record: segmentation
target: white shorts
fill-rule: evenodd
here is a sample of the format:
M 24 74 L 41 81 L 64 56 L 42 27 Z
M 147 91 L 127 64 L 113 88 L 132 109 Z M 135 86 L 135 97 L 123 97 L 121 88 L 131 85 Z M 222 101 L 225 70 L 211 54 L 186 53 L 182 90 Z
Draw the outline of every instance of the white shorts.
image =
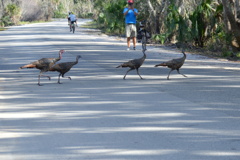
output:
M 136 25 L 137 24 L 126 24 L 125 28 L 126 30 L 126 37 L 132 37 L 130 38 L 135 37 L 137 36 Z

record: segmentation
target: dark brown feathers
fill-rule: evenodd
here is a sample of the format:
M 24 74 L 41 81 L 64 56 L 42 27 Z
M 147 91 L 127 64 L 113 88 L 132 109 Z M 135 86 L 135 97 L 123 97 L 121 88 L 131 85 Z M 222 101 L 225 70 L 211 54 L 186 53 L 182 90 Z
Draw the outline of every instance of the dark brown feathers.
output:
M 40 87 L 40 77 L 43 76 L 48 77 L 50 81 L 50 77 L 48 76 L 42 75 L 42 73 L 49 71 L 49 70 L 54 64 L 60 60 L 61 60 L 62 56 L 62 53 L 66 52 L 64 50 L 60 50 L 59 53 L 59 57 L 55 58 L 43 58 L 38 60 L 26 65 L 20 67 L 19 69 L 30 68 L 36 68 L 40 70 L 40 72 L 38 78 L 38 84 Z
M 78 63 L 79 58 L 81 58 L 81 57 L 79 54 L 76 58 L 76 61 L 72 62 L 67 62 L 56 64 L 49 69 L 49 71 L 56 71 L 60 73 L 58 78 L 58 82 L 60 85 L 60 76 L 64 77 L 64 74 L 68 72 L 72 67 Z M 67 77 L 70 79 L 71 81 L 71 77 Z
M 121 68 L 129 67 L 130 69 L 128 70 L 123 78 L 124 80 L 126 76 L 129 71 L 136 69 L 137 73 L 141 79 L 143 79 L 140 75 L 138 70 L 141 66 L 145 60 L 146 59 L 146 55 L 144 50 L 143 53 L 143 57 L 136 59 L 131 60 L 120 65 L 115 68 L 118 68 L 123 67 Z
M 185 77 L 186 77 L 186 76 L 180 73 L 179 69 L 181 68 L 185 61 L 186 57 L 186 55 L 184 51 L 182 51 L 183 55 L 183 57 L 177 59 L 173 59 L 169 61 L 165 62 L 155 65 L 155 67 L 161 66 L 165 66 L 171 69 L 168 75 L 167 79 L 169 80 L 170 73 L 174 70 L 177 70 L 177 72 Z

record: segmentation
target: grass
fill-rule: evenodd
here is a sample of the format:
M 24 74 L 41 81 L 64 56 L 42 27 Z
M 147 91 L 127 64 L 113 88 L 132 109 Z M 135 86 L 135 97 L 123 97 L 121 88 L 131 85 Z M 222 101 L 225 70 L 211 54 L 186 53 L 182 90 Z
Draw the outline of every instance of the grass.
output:
M 0 27 L 0 31 L 3 31 L 8 29 L 4 27 Z
M 45 23 L 49 21 L 20 21 L 19 25 L 31 24 L 36 23 Z
M 83 25 L 80 26 L 83 28 L 87 28 L 94 29 L 98 29 L 97 24 L 95 21 L 90 21 L 92 22 L 88 22 Z
M 20 20 L 19 25 L 31 24 L 36 23 L 45 23 L 48 21 L 21 21 Z M 0 31 L 4 31 L 8 29 L 5 27 L 0 27 Z

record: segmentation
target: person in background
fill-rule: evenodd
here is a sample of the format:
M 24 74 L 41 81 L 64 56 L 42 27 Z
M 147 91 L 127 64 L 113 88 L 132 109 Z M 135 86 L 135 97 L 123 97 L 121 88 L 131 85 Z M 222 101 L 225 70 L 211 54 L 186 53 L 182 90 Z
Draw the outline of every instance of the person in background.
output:
M 70 19 L 72 25 L 74 23 L 76 23 L 76 27 L 77 25 L 77 19 L 75 15 L 71 12 L 69 12 L 69 14 L 68 18 Z M 71 31 L 71 25 L 70 26 L 70 33 Z
M 71 23 L 70 16 L 71 12 L 69 12 L 67 17 L 68 21 L 68 25 L 69 25 L 71 31 Z
M 138 15 L 138 11 L 133 5 L 134 1 L 132 0 L 128 0 L 128 7 L 126 8 L 124 8 L 123 13 L 125 17 L 125 25 L 127 41 L 127 50 L 130 50 L 130 42 L 132 38 L 133 41 L 133 50 L 136 50 L 136 37 L 137 33 L 136 24 L 136 16 Z

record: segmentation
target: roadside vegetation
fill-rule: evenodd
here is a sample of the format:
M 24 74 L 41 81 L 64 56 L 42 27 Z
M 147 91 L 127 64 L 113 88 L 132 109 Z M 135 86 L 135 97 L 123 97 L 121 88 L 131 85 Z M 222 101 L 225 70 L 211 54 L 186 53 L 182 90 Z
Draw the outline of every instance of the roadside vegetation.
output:
M 3 31 L 7 29 L 8 28 L 0 27 L 0 31 Z
M 189 48 L 207 54 L 234 59 L 238 59 L 240 55 L 240 4 L 239 0 L 140 0 L 135 0 L 135 6 L 139 11 L 138 20 L 147 20 L 147 29 L 152 35 L 151 42 L 157 45 L 166 45 L 175 44 L 180 45 L 184 43 Z M 11 25 L 17 25 L 21 24 L 21 21 L 47 21 L 53 18 L 66 18 L 69 11 L 71 11 L 80 18 L 90 18 L 94 20 L 94 25 L 105 33 L 113 35 L 124 36 L 125 32 L 124 16 L 122 15 L 123 8 L 127 6 L 126 2 L 127 0 L 73 0 L 30 0 L 26 2 L 5 5 L 3 15 L 0 15 L 0 26 L 3 27 Z
M 147 29 L 152 33 L 152 43 L 159 44 L 164 44 L 162 45 L 177 43 L 178 46 L 184 43 L 190 49 L 214 56 L 223 57 L 231 59 L 238 59 L 240 52 L 240 2 L 237 0 L 163 0 L 142 0 L 140 1 L 135 1 L 135 6 L 139 11 L 138 21 L 143 19 L 147 20 Z M 111 3 L 111 5 L 106 5 L 101 2 L 101 0 L 96 0 L 94 5 L 100 6 L 97 11 L 99 16 L 95 19 L 98 23 L 100 28 L 103 28 L 107 33 L 124 35 L 124 28 L 122 10 L 126 5 L 125 1 L 120 2 L 112 0 L 103 1 Z
M 21 11 L 20 7 L 15 4 L 10 4 L 5 7 L 7 8 L 4 8 L 4 13 L 3 15 L 0 19 L 0 26 L 3 27 L 13 25 L 18 25 L 20 20 Z
M 37 23 L 45 23 L 49 21 L 37 20 L 39 21 L 21 21 L 20 20 L 19 25 L 23 25 Z

